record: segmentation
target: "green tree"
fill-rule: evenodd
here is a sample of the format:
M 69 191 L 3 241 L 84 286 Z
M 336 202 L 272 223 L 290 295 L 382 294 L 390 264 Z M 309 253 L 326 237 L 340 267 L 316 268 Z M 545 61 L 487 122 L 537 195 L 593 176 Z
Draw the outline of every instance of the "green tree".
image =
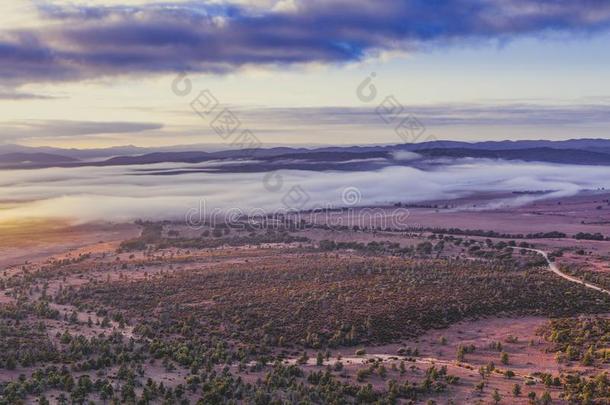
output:
M 504 352 L 502 352 L 501 357 L 501 363 L 504 365 L 508 365 L 509 363 L 509 357 L 508 353 Z
M 494 391 L 492 395 L 492 398 L 495 404 L 497 404 L 501 401 L 502 397 L 499 392 L 498 389 L 494 389 Z
M 324 362 L 324 358 L 322 353 L 320 352 L 317 353 L 316 361 L 316 365 L 319 366 L 323 366 Z
M 379 368 L 378 372 L 380 377 L 383 379 L 385 379 L 387 376 L 387 371 L 385 367 L 386 366 L 381 365 Z
M 465 358 L 465 355 L 466 351 L 464 347 L 465 346 L 459 345 L 457 351 L 457 359 L 459 362 L 463 362 Z
M 540 401 L 543 405 L 547 405 L 551 404 L 552 400 L 550 393 L 547 391 L 545 391 L 541 397 Z
M 41 405 L 50 405 L 49 401 L 48 401 L 44 395 L 41 395 L 38 399 L 38 404 Z
M 15 358 L 11 355 L 9 355 L 9 356 L 6 360 L 5 364 L 5 368 L 9 370 L 14 370 L 16 367 L 17 366 Z
M 595 357 L 594 353 L 593 348 L 591 345 L 588 350 L 585 353 L 582 360 L 582 364 L 585 366 L 592 366 L 594 362 Z

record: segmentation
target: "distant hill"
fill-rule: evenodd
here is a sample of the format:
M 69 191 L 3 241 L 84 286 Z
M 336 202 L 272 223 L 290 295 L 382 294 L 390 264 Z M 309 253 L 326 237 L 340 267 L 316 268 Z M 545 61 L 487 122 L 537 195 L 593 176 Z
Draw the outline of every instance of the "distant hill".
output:
M 103 162 L 106 165 L 122 165 L 145 164 L 150 164 L 167 162 L 196 163 L 202 162 L 210 159 L 210 154 L 205 152 L 159 152 L 136 156 L 121 156 L 109 159 Z
M 408 151 L 418 153 L 425 160 L 432 160 L 440 158 L 482 158 L 583 165 L 610 165 L 610 139 L 575 139 L 564 141 L 549 141 L 545 140 L 466 142 L 456 141 L 438 141 L 410 144 L 351 146 L 340 146 L 313 148 L 303 148 L 279 147 L 263 149 L 237 149 L 209 151 L 193 150 L 172 150 L 186 148 L 185 146 L 162 148 L 155 150 L 130 146 L 89 151 L 54 149 L 55 153 L 42 152 L 37 148 L 9 145 L 0 146 L 0 152 L 7 149 L 16 148 L 23 151 L 0 154 L 0 167 L 5 168 L 13 167 L 36 168 L 55 166 L 67 167 L 140 165 L 162 163 L 174 163 L 195 164 L 215 160 L 249 160 L 241 170 L 253 171 L 262 171 L 283 169 L 320 170 L 350 170 L 355 169 L 366 170 L 391 165 L 402 165 L 421 164 L 395 158 L 397 152 Z M 229 167 L 215 166 L 217 171 L 228 170 L 240 170 L 234 163 Z M 107 155 L 119 152 L 137 152 L 118 155 Z M 106 156 L 105 158 L 92 159 L 91 155 Z M 29 154 L 27 150 L 37 150 Z M 90 156 L 80 158 L 74 156 Z M 378 161 L 385 160 L 385 164 Z
M 46 165 L 73 162 L 77 162 L 78 160 L 67 156 L 45 153 L 23 153 L 16 152 L 10 153 L 0 154 L 0 166 L 29 165 L 39 165 L 43 164 Z
M 497 141 L 486 141 L 470 143 L 471 142 L 447 141 L 437 141 L 414 144 L 405 144 L 406 149 L 430 149 L 434 148 L 445 149 L 454 149 L 459 148 L 470 149 L 493 150 L 508 150 L 531 149 L 544 148 L 561 149 L 602 151 L 606 152 L 610 151 L 610 139 L 573 139 L 571 140 L 558 141 L 542 140 L 521 140 L 513 141 L 509 140 Z
M 463 158 L 467 157 L 476 158 L 486 158 L 510 160 L 535 161 L 552 163 L 586 165 L 610 165 L 610 154 L 606 153 L 595 152 L 587 150 L 563 149 L 556 149 L 545 147 L 538 147 L 529 149 L 495 150 L 467 149 L 460 148 L 452 149 L 436 149 L 422 150 L 417 152 L 428 157 L 442 157 Z
M 200 152 L 155 153 L 138 156 L 126 156 L 113 158 L 100 163 L 100 165 L 122 165 L 145 164 L 168 162 L 189 163 L 200 163 L 211 160 L 234 159 L 246 158 L 259 161 L 255 164 L 247 163 L 251 171 L 257 165 L 263 170 L 274 170 L 280 168 L 302 168 L 302 162 L 334 163 L 347 162 L 357 159 L 362 160 L 383 158 L 388 160 L 388 164 L 405 164 L 393 160 L 393 153 L 400 151 L 411 151 L 428 158 L 481 158 L 546 162 L 551 163 L 586 165 L 610 165 L 610 154 L 599 150 L 558 148 L 536 146 L 528 148 L 508 149 L 503 148 L 513 143 L 487 145 L 492 149 L 485 149 L 479 144 L 471 144 L 459 142 L 435 142 L 415 145 L 404 145 L 353 147 L 340 147 L 313 149 L 298 149 L 282 148 L 274 149 L 225 151 L 208 153 Z M 289 162 L 280 165 L 278 161 Z M 590 145 L 584 142 L 581 146 Z M 295 161 L 292 165 L 289 161 Z

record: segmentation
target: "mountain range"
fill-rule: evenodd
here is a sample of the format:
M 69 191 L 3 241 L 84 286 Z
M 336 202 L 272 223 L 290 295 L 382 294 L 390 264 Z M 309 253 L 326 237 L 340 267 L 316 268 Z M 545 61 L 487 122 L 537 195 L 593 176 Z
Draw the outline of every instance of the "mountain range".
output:
M 220 161 L 212 167 L 200 167 L 201 171 L 264 171 L 282 169 L 321 170 L 368 170 L 389 165 L 414 165 L 449 159 L 480 158 L 582 165 L 610 165 L 610 139 L 574 139 L 563 141 L 533 140 L 519 141 L 492 141 L 480 142 L 438 141 L 410 144 L 320 147 L 307 148 L 301 147 L 275 147 L 263 149 L 242 149 L 218 150 L 218 145 L 198 145 L 157 148 L 141 148 L 133 146 L 116 147 L 104 149 L 65 149 L 45 147 L 35 148 L 17 145 L 0 145 L 0 169 L 25 169 L 53 167 L 109 166 L 142 165 L 162 163 L 174 163 L 195 164 L 213 161 Z M 197 167 L 190 167 L 183 170 L 197 171 Z

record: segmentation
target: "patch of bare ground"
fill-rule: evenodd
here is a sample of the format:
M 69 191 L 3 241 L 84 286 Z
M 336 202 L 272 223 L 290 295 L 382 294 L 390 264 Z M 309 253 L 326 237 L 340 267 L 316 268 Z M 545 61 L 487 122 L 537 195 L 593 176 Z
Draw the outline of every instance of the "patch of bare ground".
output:
M 502 200 L 515 196 L 507 195 L 488 195 L 482 194 L 456 200 L 433 201 L 410 205 L 405 204 L 400 207 L 409 213 L 406 223 L 401 222 L 401 228 L 452 228 L 488 230 L 516 234 L 557 231 L 572 235 L 581 232 L 606 232 L 610 219 L 610 207 L 608 203 L 610 192 L 583 192 L 574 196 L 540 199 L 517 206 L 503 204 Z M 396 223 L 390 218 L 396 214 L 396 206 L 378 207 L 354 208 L 342 212 L 322 213 L 306 213 L 298 216 L 308 222 L 319 224 L 341 224 L 351 228 L 357 224 L 359 228 L 380 226 L 384 228 Z
M 37 221 L 31 220 L 0 223 L 0 269 L 19 264 L 28 263 L 47 258 L 55 254 L 64 255 L 70 251 L 97 244 L 101 241 L 112 242 L 118 242 L 139 234 L 139 228 L 132 224 L 92 224 L 73 226 L 66 222 L 56 221 Z

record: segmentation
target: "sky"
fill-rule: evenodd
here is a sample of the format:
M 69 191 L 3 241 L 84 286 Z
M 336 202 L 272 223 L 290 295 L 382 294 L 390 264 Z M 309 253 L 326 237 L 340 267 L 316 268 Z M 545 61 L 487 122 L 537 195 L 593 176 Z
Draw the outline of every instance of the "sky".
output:
M 266 146 L 285 144 L 296 145 L 401 143 L 394 129 L 403 118 L 414 117 L 426 128 L 425 137 L 413 141 L 436 139 L 467 140 L 610 138 L 610 2 L 602 0 L 374 0 L 242 0 L 238 1 L 50 0 L 9 0 L 0 5 L 0 144 L 86 148 L 132 145 L 152 147 L 191 144 L 230 145 L 233 138 L 214 129 L 215 118 L 228 111 L 240 125 L 236 133 L 250 131 Z M 215 110 L 202 115 L 201 94 L 214 101 Z M 377 112 L 393 105 L 392 117 Z

